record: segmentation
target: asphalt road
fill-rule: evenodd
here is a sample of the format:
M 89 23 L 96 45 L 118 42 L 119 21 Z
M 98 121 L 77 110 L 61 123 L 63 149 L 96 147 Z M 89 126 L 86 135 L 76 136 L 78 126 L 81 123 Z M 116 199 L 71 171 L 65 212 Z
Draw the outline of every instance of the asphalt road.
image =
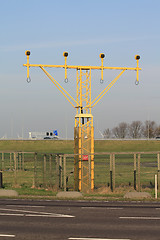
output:
M 0 200 L 0 240 L 2 239 L 6 240 L 10 239 L 45 240 L 55 239 L 68 240 L 106 240 L 110 239 L 133 240 L 137 239 L 140 240 L 160 240 L 160 203 L 152 202 L 154 203 L 126 202 L 104 202 L 70 201 L 52 201 L 20 200 Z

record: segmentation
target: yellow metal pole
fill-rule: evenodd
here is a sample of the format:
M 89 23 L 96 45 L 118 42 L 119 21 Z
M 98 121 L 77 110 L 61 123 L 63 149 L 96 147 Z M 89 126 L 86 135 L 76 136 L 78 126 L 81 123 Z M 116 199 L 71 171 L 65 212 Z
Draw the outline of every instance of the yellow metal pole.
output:
M 137 62 L 137 69 L 136 70 L 137 72 L 136 85 L 140 84 L 139 83 L 139 62 L 140 56 L 138 55 L 136 55 L 135 58 Z
M 103 83 L 103 71 L 104 67 L 103 64 L 103 60 L 105 56 L 102 52 L 99 56 L 100 56 L 101 60 L 101 77 L 100 82 Z
M 83 190 L 82 189 L 82 125 L 81 120 L 82 120 L 80 116 L 79 117 L 79 148 L 78 146 L 79 150 L 79 191 Z M 77 101 L 77 103 L 79 98 L 79 110 L 80 112 L 78 113 L 82 113 L 82 69 L 80 69 L 79 82 L 79 95 Z
M 79 142 L 78 140 L 79 146 L 78 145 L 79 151 L 79 191 L 81 191 L 82 187 L 82 181 L 81 183 L 82 177 L 82 137 L 81 139 L 82 132 L 81 123 L 81 119 L 79 116 L 79 128 L 78 126 L 79 134 Z
M 68 53 L 66 52 L 64 52 L 63 55 L 65 58 L 65 82 L 68 82 L 67 73 L 67 61 Z
M 91 190 L 95 189 L 94 188 L 94 134 L 93 121 L 93 117 L 91 120 Z
M 83 108 L 82 107 L 82 69 L 80 69 L 80 89 L 79 87 L 80 94 L 79 92 L 80 95 L 80 99 L 79 97 L 80 102 L 79 100 L 80 104 L 80 108 Z M 81 111 L 82 109 L 79 110 Z M 80 112 L 80 113 L 81 113 L 81 112 Z
M 25 53 L 27 57 L 27 82 L 28 82 L 32 81 L 30 80 L 29 71 L 29 61 L 30 51 L 28 49 Z

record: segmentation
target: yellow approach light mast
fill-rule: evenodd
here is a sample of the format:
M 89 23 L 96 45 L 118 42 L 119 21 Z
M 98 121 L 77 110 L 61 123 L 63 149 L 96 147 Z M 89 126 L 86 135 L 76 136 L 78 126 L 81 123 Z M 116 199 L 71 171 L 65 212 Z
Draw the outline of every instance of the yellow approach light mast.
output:
M 74 190 L 85 191 L 90 189 L 93 190 L 94 188 L 94 138 L 93 117 L 91 113 L 91 109 L 95 106 L 110 89 L 117 81 L 123 73 L 127 70 L 133 70 L 137 72 L 136 84 L 140 83 L 139 82 L 139 70 L 142 70 L 139 67 L 139 62 L 140 56 L 136 54 L 135 58 L 137 62 L 137 66 L 135 68 L 123 67 L 108 67 L 104 66 L 103 61 L 106 54 L 100 53 L 101 62 L 101 66 L 86 66 L 72 65 L 68 65 L 67 62 L 68 53 L 64 51 L 63 55 L 66 62 L 62 65 L 56 65 L 34 64 L 30 64 L 29 61 L 30 51 L 27 50 L 25 53 L 27 57 L 27 64 L 22 65 L 27 67 L 27 82 L 31 81 L 29 73 L 29 67 L 39 67 L 47 76 L 64 96 L 69 102 L 76 110 L 75 120 L 74 135 Z M 67 73 L 68 69 L 75 69 L 77 74 L 76 81 L 76 100 L 47 72 L 46 68 L 63 68 L 65 71 L 65 82 L 68 82 Z M 101 70 L 101 82 L 103 82 L 103 74 L 105 69 L 120 70 L 120 73 L 102 90 L 93 101 L 91 95 L 91 70 Z

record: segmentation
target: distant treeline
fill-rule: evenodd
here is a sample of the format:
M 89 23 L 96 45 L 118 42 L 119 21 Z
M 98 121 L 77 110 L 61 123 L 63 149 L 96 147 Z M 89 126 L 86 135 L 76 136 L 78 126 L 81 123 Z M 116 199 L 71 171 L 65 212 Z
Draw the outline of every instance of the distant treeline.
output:
M 112 129 L 107 128 L 107 129 L 104 130 L 103 135 L 104 138 L 107 139 L 115 138 L 122 139 L 128 138 L 133 139 L 139 139 L 146 138 L 150 139 L 155 138 L 160 138 L 160 125 L 156 125 L 158 124 L 154 121 L 145 121 L 144 123 L 140 121 L 134 121 L 130 124 L 126 123 L 127 122 L 122 122 Z

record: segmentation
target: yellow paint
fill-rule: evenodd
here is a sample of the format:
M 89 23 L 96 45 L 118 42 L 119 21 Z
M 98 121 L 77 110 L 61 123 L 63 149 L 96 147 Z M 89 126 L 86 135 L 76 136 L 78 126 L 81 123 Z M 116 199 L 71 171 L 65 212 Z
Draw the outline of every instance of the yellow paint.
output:
M 56 65 L 34 64 L 30 64 L 29 61 L 30 52 L 28 49 L 25 53 L 27 57 L 27 64 L 23 64 L 23 66 L 27 67 L 27 79 L 30 79 L 29 72 L 29 67 L 39 67 L 48 77 L 54 84 L 57 88 L 69 102 L 76 109 L 75 122 L 75 131 L 76 136 L 74 137 L 75 141 L 75 154 L 78 154 L 78 175 L 77 175 L 79 191 L 82 191 L 87 187 L 92 190 L 94 189 L 94 138 L 93 117 L 91 113 L 91 109 L 96 105 L 117 81 L 123 73 L 127 70 L 132 70 L 136 71 L 136 84 L 140 83 L 139 82 L 139 70 L 142 70 L 139 67 L 139 62 L 140 56 L 136 54 L 135 58 L 137 62 L 137 66 L 135 68 L 123 67 L 105 67 L 103 62 L 105 55 L 102 53 L 99 55 L 101 59 L 101 66 L 91 66 L 71 65 L 67 65 L 67 61 L 68 53 L 64 51 L 63 55 L 66 62 L 62 65 Z M 67 80 L 67 69 L 75 69 L 77 72 L 77 81 L 76 79 L 77 88 L 76 99 L 73 98 L 53 77 L 47 72 L 46 68 L 64 68 L 65 72 L 65 82 L 69 81 Z M 101 82 L 103 82 L 104 75 L 103 77 L 104 70 L 108 69 L 113 70 L 121 70 L 121 71 L 114 80 L 113 79 L 109 85 L 92 101 L 91 98 L 91 70 L 101 70 Z M 88 155 L 90 160 L 90 165 L 85 161 L 83 161 L 83 155 Z M 77 157 L 75 157 L 75 161 L 77 161 Z

